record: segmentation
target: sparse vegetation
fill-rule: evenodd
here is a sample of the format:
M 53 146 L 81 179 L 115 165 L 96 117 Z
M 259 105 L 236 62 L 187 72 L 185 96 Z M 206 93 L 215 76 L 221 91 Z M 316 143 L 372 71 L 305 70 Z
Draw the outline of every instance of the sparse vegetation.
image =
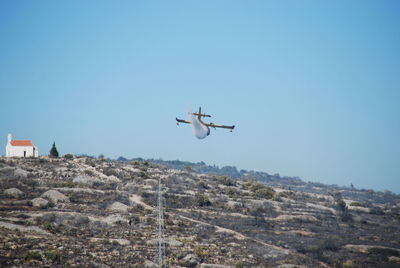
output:
M 220 176 L 219 183 L 220 183 L 226 186 L 236 186 L 236 182 L 231 178 L 227 176 L 222 176 L 221 178 Z
M 351 201 L 350 206 L 362 207 L 366 207 L 365 206 L 363 203 L 357 202 L 352 202 Z
M 45 157 L 37 159 L 10 159 L 0 158 L 0 225 L 0 236 L 2 240 L 0 251 L 0 266 L 31 267 L 69 266 L 86 267 L 108 265 L 122 267 L 144 267 L 145 260 L 154 260 L 155 235 L 157 220 L 154 208 L 157 204 L 157 189 L 154 183 L 162 176 L 165 218 L 165 234 L 168 242 L 167 249 L 168 264 L 172 267 L 179 266 L 199 266 L 204 263 L 241 267 L 275 267 L 283 264 L 310 267 L 324 266 L 341 267 L 389 266 L 397 263 L 399 243 L 395 236 L 399 231 L 400 209 L 395 194 L 361 191 L 356 189 L 336 191 L 332 188 L 316 183 L 306 184 L 310 187 L 330 188 L 331 194 L 305 192 L 308 188 L 299 191 L 296 187 L 305 187 L 300 180 L 291 180 L 275 174 L 267 184 L 254 180 L 237 180 L 227 176 L 198 174 L 195 166 L 192 172 L 174 170 L 157 166 L 152 162 L 120 160 L 114 161 L 93 157 L 82 156 L 75 158 L 65 157 L 59 160 Z M 34 206 L 31 201 L 51 189 L 56 189 L 67 197 L 68 201 L 51 201 L 49 205 L 42 207 Z M 10 198 L 3 194 L 5 190 L 15 187 L 24 193 L 19 199 Z M 73 179 L 79 176 L 95 178 L 95 182 L 86 184 Z M 270 185 L 289 182 L 277 189 Z M 16 168 L 22 174 L 27 177 L 14 175 Z M 226 172 L 234 172 L 233 168 L 226 168 Z M 383 199 L 391 202 L 382 203 Z
M 211 202 L 207 196 L 203 194 L 197 194 L 195 197 L 195 204 L 198 206 L 210 206 L 211 204 Z
M 62 254 L 61 253 L 59 250 L 48 250 L 43 253 L 46 259 L 53 263 L 60 263 Z
M 93 171 L 89 169 L 87 169 L 83 172 L 87 175 L 90 176 L 94 176 L 95 175 Z
M 254 191 L 254 195 L 259 198 L 268 199 L 270 199 L 274 197 L 275 191 L 270 187 L 263 187 Z
M 346 261 L 342 263 L 344 264 L 342 264 L 343 268 L 352 268 L 356 267 L 353 261 L 349 260 Z
M 42 256 L 40 252 L 36 250 L 32 250 L 34 251 L 28 251 L 25 256 L 25 261 L 35 260 L 40 261 L 42 260 Z

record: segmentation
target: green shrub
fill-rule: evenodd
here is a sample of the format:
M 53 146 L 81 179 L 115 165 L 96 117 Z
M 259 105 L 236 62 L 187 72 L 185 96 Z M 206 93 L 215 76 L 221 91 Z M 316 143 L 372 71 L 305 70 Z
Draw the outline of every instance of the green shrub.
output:
M 274 197 L 275 191 L 270 187 L 263 186 L 262 188 L 259 188 L 254 191 L 254 195 L 257 197 L 261 198 L 270 199 Z
M 243 268 L 244 266 L 243 262 L 240 261 L 235 264 L 235 268 Z
M 366 206 L 362 203 L 358 202 L 353 202 L 349 205 L 352 206 L 360 207 L 364 207 Z
M 202 189 L 209 189 L 209 187 L 205 181 L 201 181 L 198 183 L 198 187 Z
M 340 219 L 344 222 L 353 222 L 353 216 L 346 210 L 347 211 L 343 211 L 340 216 Z
M 66 154 L 65 153 L 64 158 L 68 160 L 72 160 L 74 158 L 72 154 Z
M 44 252 L 44 254 L 45 258 L 53 263 L 59 263 L 61 259 L 61 252 L 59 250 L 55 249 L 56 250 L 48 250 Z
M 235 189 L 231 187 L 227 187 L 225 190 L 226 194 L 231 198 L 235 197 L 237 194 L 237 193 L 236 189 Z
M 344 200 L 343 199 L 339 199 L 338 201 L 337 199 L 337 204 L 338 208 L 342 211 L 346 211 L 347 210 L 347 206 Z
M 193 252 L 198 256 L 203 259 L 209 255 L 209 253 L 207 252 L 205 247 L 201 245 L 199 245 L 195 247 Z
M 85 164 L 90 166 L 95 167 L 96 165 L 94 161 L 92 159 L 88 158 L 85 160 Z
M 370 208 L 370 214 L 375 215 L 384 215 L 385 213 L 382 208 L 378 207 L 374 207 Z
M 32 260 L 42 261 L 42 256 L 39 251 L 35 250 L 34 251 L 30 251 L 26 254 L 24 259 L 27 261 Z
M 94 172 L 91 170 L 88 169 L 84 171 L 85 174 L 89 176 L 94 176 Z
M 331 239 L 327 238 L 329 239 L 324 240 L 321 246 L 324 250 L 334 251 L 338 251 L 339 250 L 339 246 L 338 245 L 335 241 L 336 240 Z
M 54 231 L 54 227 L 52 223 L 49 223 L 47 222 L 43 224 L 43 226 L 46 230 L 50 231 Z
M 342 266 L 344 267 L 342 268 L 352 268 L 356 267 L 354 263 L 352 262 L 354 261 L 348 260 L 344 262 L 343 262 Z
M 231 178 L 227 176 L 224 176 L 219 179 L 219 183 L 220 183 L 226 186 L 236 186 L 236 182 Z
M 392 256 L 398 256 L 400 255 L 398 250 L 389 248 L 373 247 L 371 248 L 369 248 L 368 251 L 369 254 L 374 254 L 383 256 L 387 257 Z
M 195 199 L 195 204 L 198 206 L 210 206 L 211 204 L 211 202 L 208 197 L 202 194 L 196 194 Z
M 291 199 L 294 199 L 296 195 L 294 192 L 290 191 L 284 191 L 282 192 L 281 192 L 277 195 L 280 197 Z

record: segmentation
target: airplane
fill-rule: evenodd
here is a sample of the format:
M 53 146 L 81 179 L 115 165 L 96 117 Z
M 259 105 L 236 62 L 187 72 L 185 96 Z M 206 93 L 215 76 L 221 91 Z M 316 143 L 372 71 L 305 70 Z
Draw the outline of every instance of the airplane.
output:
M 207 129 L 207 137 L 210 133 L 210 129 L 209 128 L 211 127 L 215 129 L 218 128 L 230 129 L 230 132 L 232 132 L 235 127 L 234 125 L 232 126 L 220 125 L 212 123 L 206 123 L 202 121 L 202 118 L 209 117 L 211 117 L 212 116 L 204 113 L 203 115 L 201 112 L 201 107 L 199 107 L 199 109 L 198 113 L 193 113 L 189 112 L 189 114 L 196 116 L 197 116 L 198 121 Z M 178 126 L 180 123 L 191 124 L 193 123 L 190 121 L 189 121 L 176 118 L 177 124 Z

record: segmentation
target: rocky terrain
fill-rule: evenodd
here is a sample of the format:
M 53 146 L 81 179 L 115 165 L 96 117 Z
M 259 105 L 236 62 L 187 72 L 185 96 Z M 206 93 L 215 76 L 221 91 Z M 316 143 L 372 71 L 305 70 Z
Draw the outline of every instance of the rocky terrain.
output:
M 157 267 L 157 216 L 156 211 L 158 182 L 162 185 L 165 224 L 166 258 L 168 267 L 347 267 L 400 267 L 400 198 L 392 198 L 386 203 L 367 202 L 364 198 L 359 198 L 356 190 L 350 195 L 337 191 L 322 194 L 317 191 L 299 191 L 253 180 L 235 180 L 227 176 L 204 174 L 172 169 L 144 161 L 121 162 L 87 157 L 54 159 L 42 157 L 29 159 L 16 159 L 0 158 L 0 267 Z

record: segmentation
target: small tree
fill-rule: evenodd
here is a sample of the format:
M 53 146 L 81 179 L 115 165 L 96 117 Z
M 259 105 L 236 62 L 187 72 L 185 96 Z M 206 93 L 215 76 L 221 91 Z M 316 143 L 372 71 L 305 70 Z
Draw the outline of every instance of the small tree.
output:
M 51 149 L 50 152 L 50 157 L 52 157 L 56 158 L 60 155 L 59 154 L 56 148 L 55 143 L 54 141 Z

